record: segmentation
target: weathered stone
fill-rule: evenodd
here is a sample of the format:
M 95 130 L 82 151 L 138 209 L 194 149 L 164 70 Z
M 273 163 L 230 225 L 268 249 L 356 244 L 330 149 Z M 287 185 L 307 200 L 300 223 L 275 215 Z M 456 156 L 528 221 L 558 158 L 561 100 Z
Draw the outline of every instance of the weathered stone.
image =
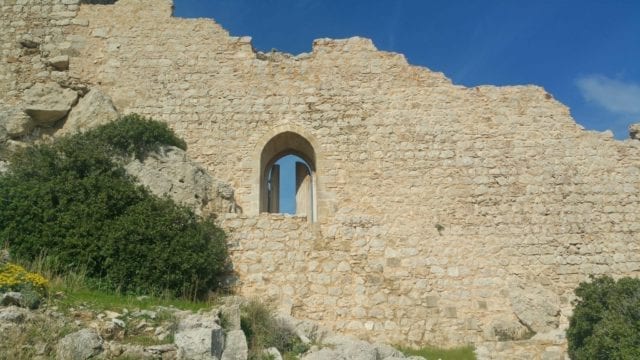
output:
M 12 323 L 19 324 L 23 322 L 27 317 L 29 313 L 28 310 L 14 306 L 9 306 L 4 308 L 0 308 L 0 324 L 5 323 Z
M 0 305 L 5 306 L 22 306 L 24 300 L 23 299 L 23 295 L 19 292 L 6 292 L 1 295 L 0 304 Z
M 217 204 L 221 201 L 214 191 L 215 180 L 199 165 L 189 159 L 185 152 L 177 147 L 169 146 L 162 148 L 159 153 L 151 153 L 142 161 L 135 159 L 125 166 L 128 173 L 136 177 L 141 184 L 148 186 L 152 193 L 161 196 L 166 194 L 178 203 L 188 207 L 198 214 L 225 211 L 219 207 L 211 208 L 213 204 Z
M 58 359 L 81 360 L 89 359 L 101 353 L 103 349 L 103 340 L 95 331 L 87 329 L 83 329 L 67 335 L 59 341 L 56 347 L 56 355 Z
M 269 359 L 274 360 L 283 360 L 283 359 L 279 351 L 275 347 L 271 347 L 269 348 L 264 350 L 264 353 Z
M 212 330 L 205 328 L 193 328 L 195 329 L 181 330 L 174 335 L 174 342 L 178 349 L 178 359 L 213 360 L 214 358 L 211 353 L 212 337 Z
M 225 344 L 225 330 L 221 327 L 216 327 L 211 330 L 211 353 L 216 359 L 220 359 L 224 350 Z
M 487 330 L 485 337 L 492 340 L 505 341 L 523 340 L 528 339 L 535 335 L 529 328 L 516 320 L 508 318 L 504 318 L 492 322 Z
M 67 55 L 61 55 L 52 58 L 48 60 L 48 64 L 55 69 L 60 71 L 64 71 L 69 69 L 69 56 Z
M 10 138 L 16 138 L 29 134 L 34 127 L 34 123 L 32 119 L 20 109 L 13 107 L 0 109 L 0 124 L 3 124 L 6 134 Z
M 239 330 L 232 330 L 227 333 L 227 336 L 225 348 L 221 358 L 221 360 L 247 360 L 248 354 L 248 349 L 245 335 L 243 331 Z
M 25 34 L 21 36 L 19 41 L 20 45 L 26 48 L 37 48 L 40 44 L 42 41 L 42 39 L 38 37 L 34 36 L 30 34 Z
M 559 324 L 560 310 L 560 305 L 558 296 L 541 285 L 534 282 L 522 282 L 514 280 L 509 290 L 509 295 L 514 313 L 522 323 L 535 332 L 546 332 L 557 328 Z
M 91 128 L 111 122 L 117 119 L 119 115 L 114 106 L 110 98 L 99 89 L 93 88 L 79 100 L 77 105 L 73 107 L 62 127 L 55 135 L 65 135 L 85 131 Z
M 75 91 L 63 88 L 56 83 L 50 83 L 42 84 L 38 83 L 29 89 L 25 91 L 23 100 L 24 102 L 24 110 L 38 125 L 47 126 L 53 125 L 57 121 L 61 119 L 67 115 L 71 108 L 76 102 L 78 95 Z
M 220 307 L 220 316 L 224 319 L 225 323 L 225 328 L 228 330 L 241 330 L 241 321 L 240 304 L 230 304 L 226 305 Z
M 195 314 L 188 313 L 183 315 L 178 313 L 175 315 L 180 318 L 177 331 L 174 336 L 174 342 L 177 347 L 177 355 L 179 359 L 190 359 L 205 360 L 214 359 L 212 352 L 217 353 L 219 350 L 212 348 L 215 341 L 215 346 L 219 347 L 219 331 L 222 328 L 217 324 L 218 318 L 215 311 L 205 313 Z
M 377 344 L 373 344 L 373 346 L 376 350 L 380 359 L 397 358 L 404 358 L 404 355 L 398 350 L 391 346 L 386 344 L 376 343 Z

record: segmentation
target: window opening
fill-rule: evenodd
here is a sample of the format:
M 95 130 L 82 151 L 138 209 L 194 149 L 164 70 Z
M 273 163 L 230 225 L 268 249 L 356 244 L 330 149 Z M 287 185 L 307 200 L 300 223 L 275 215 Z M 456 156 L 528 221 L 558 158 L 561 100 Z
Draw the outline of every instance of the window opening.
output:
M 308 140 L 298 134 L 291 132 L 284 132 L 275 136 L 265 144 L 261 154 L 261 160 L 260 211 L 265 212 L 294 214 L 300 216 L 306 216 L 310 222 L 316 221 L 315 162 L 315 152 Z
M 267 206 L 268 212 L 277 213 L 283 213 L 304 216 L 310 215 L 313 207 L 313 202 L 311 168 L 303 159 L 298 156 L 290 154 L 281 157 L 270 167 L 267 179 L 268 202 Z

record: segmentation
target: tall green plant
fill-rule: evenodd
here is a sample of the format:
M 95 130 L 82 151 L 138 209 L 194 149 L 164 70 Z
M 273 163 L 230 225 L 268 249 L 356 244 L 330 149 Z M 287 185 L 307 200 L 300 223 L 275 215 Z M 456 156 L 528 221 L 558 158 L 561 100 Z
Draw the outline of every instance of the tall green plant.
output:
M 55 258 L 56 270 L 60 272 L 79 268 L 86 269 L 87 276 L 113 289 L 143 293 L 171 290 L 174 294 L 196 296 L 215 288 L 215 277 L 223 271 L 227 256 L 224 233 L 211 222 L 201 220 L 188 209 L 177 205 L 168 198 L 158 198 L 128 176 L 119 161 L 114 160 L 114 153 L 123 158 L 142 157 L 164 145 L 184 146 L 184 142 L 176 137 L 165 124 L 132 115 L 83 133 L 61 138 L 51 144 L 33 146 L 18 152 L 12 159 L 8 173 L 0 177 L 0 244 L 8 246 L 14 257 L 32 261 L 43 253 Z

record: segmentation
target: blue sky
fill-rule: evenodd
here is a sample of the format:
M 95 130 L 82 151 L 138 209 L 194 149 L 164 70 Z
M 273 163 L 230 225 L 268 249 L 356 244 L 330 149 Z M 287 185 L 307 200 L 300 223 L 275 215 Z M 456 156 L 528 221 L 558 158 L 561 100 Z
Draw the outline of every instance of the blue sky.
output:
M 175 0 L 175 16 L 213 18 L 234 36 L 252 36 L 255 49 L 266 51 L 276 49 L 294 54 L 310 51 L 313 39 L 325 37 L 344 38 L 358 35 L 371 38 L 379 49 L 403 53 L 410 63 L 442 72 L 457 84 L 472 86 L 485 84 L 500 85 L 534 84 L 542 86 L 556 98 L 570 107 L 575 120 L 587 129 L 603 131 L 610 128 L 617 138 L 626 139 L 628 125 L 640 121 L 640 0 L 537 0 L 533 1 L 501 0 L 394 0 Z

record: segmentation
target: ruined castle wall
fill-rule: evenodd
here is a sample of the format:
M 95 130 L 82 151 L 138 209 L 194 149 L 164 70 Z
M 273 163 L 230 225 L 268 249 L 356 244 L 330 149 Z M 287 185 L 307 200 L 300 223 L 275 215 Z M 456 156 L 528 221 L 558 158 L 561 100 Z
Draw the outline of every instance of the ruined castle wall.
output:
M 500 329 L 517 329 L 523 322 L 539 334 L 540 354 L 549 346 L 565 346 L 560 330 L 566 327 L 575 286 L 590 274 L 637 275 L 640 269 L 639 232 L 640 142 L 617 142 L 607 135 L 583 131 L 572 119 L 568 109 L 539 87 L 527 86 L 466 88 L 452 84 L 444 75 L 407 64 L 401 55 L 378 51 L 368 39 L 316 40 L 310 53 L 293 56 L 278 53 L 256 54 L 248 38 L 233 37 L 211 20 L 172 19 L 169 1 L 121 0 L 114 5 L 81 5 L 73 24 L 63 28 L 65 39 L 75 39 L 68 76 L 106 91 L 122 113 L 136 112 L 165 121 L 187 140 L 189 154 L 219 178 L 233 184 L 242 214 L 228 215 L 221 223 L 230 230 L 233 260 L 242 294 L 272 297 L 298 316 L 318 320 L 335 329 L 393 342 L 451 344 L 492 342 L 482 349 L 496 352 Z M 281 131 L 293 131 L 308 139 L 316 152 L 318 223 L 312 224 L 301 218 L 258 213 L 260 153 L 266 141 Z
M 79 8 L 79 0 L 0 0 L 0 95 L 0 101 L 9 104 L 14 104 L 20 101 L 22 91 L 30 87 L 36 82 L 42 82 L 50 80 L 65 82 L 69 79 L 66 72 L 54 69 L 47 65 L 48 59 L 61 55 L 73 53 L 78 45 L 79 39 L 71 35 L 65 34 L 67 28 L 84 24 L 74 20 Z

